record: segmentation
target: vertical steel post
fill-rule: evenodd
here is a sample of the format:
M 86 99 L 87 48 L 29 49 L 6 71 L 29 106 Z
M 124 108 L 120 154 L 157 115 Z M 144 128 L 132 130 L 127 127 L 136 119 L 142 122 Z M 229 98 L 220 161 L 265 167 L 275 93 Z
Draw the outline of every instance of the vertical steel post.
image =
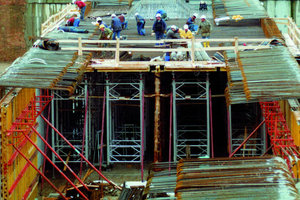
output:
M 209 73 L 207 73 L 206 82 L 206 97 L 207 107 L 206 111 L 207 115 L 207 154 L 210 158 L 211 155 L 210 146 L 210 99 L 209 94 L 210 96 L 209 91 Z
M 157 72 L 155 74 L 155 106 L 154 121 L 155 125 L 154 123 L 154 162 L 159 162 L 161 159 L 161 145 L 160 120 L 160 110 L 161 112 L 160 105 L 160 74 L 161 73 Z
M 229 155 L 231 154 L 233 150 L 232 147 L 232 122 L 231 113 L 232 109 L 231 105 L 228 105 L 227 110 L 227 120 L 228 136 L 228 151 Z
M 85 121 L 85 157 L 88 158 L 89 158 L 89 139 L 91 139 L 87 136 L 89 136 L 89 124 L 88 126 L 89 119 L 88 121 L 89 115 L 89 92 L 88 83 L 86 79 L 85 82 L 85 106 L 86 104 L 85 115 L 86 115 L 85 118 L 84 123 Z
M 110 141 L 111 129 L 110 108 L 110 99 L 109 101 L 110 94 L 110 90 L 109 83 L 108 74 L 106 74 L 106 105 L 106 129 L 107 135 L 106 139 L 107 147 L 107 165 L 111 164 L 110 163 Z
M 177 118 L 176 113 L 177 115 L 176 108 L 176 84 L 175 75 L 173 71 L 172 76 L 172 90 L 173 106 L 173 161 L 175 162 L 177 159 Z
M 141 150 L 140 154 L 141 158 L 140 157 L 141 163 L 141 179 L 143 182 L 144 164 L 144 93 L 143 78 L 141 73 L 140 75 L 139 93 L 140 103 L 140 131 L 141 139 L 140 137 L 141 146 Z

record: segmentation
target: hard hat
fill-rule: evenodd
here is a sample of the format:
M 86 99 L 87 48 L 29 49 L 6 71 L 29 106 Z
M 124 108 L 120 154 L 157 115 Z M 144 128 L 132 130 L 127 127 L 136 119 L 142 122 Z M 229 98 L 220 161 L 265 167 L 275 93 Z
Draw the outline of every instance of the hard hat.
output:
M 206 17 L 207 16 L 203 15 L 202 14 L 201 19 L 206 19 Z
M 105 28 L 105 27 L 102 23 L 99 27 L 100 29 Z
M 183 27 L 184 29 L 188 29 L 188 25 L 186 23 Z
M 196 13 L 194 13 L 193 16 L 196 17 L 199 15 Z
M 173 25 L 172 24 L 171 29 L 175 29 L 176 31 L 177 27 L 178 26 Z
M 72 0 L 73 5 L 76 1 L 77 0 Z
M 126 15 L 122 14 L 120 15 L 124 16 Z
M 159 13 L 157 13 L 155 17 L 161 17 L 161 14 Z
M 135 13 L 135 17 L 136 16 L 140 13 Z
M 114 14 L 111 15 L 112 19 L 113 18 L 117 16 Z
M 101 17 L 97 17 L 96 19 L 97 23 L 98 21 L 102 21 L 102 18 Z

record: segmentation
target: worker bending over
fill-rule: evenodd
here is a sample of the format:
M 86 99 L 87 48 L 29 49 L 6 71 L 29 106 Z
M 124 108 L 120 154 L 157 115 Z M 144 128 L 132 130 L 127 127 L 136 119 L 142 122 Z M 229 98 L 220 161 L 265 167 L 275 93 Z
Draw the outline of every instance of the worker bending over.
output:
M 163 38 L 165 30 L 166 30 L 166 24 L 164 20 L 162 19 L 161 18 L 161 14 L 157 13 L 159 14 L 156 14 L 156 19 L 153 25 L 152 30 L 153 31 L 152 36 L 154 32 L 155 33 L 156 39 L 157 40 L 159 40 Z
M 189 30 L 193 31 L 191 32 L 196 31 L 195 23 L 196 17 L 197 19 L 197 14 L 195 13 L 190 17 L 189 17 L 186 23 L 188 26 Z
M 80 11 L 80 19 L 83 20 L 84 20 L 84 16 L 86 8 L 86 4 L 80 0 L 77 0 L 73 3 L 76 4 L 78 8 Z
M 145 28 L 144 30 L 145 23 L 145 19 L 140 15 L 138 14 L 140 13 L 135 13 L 135 17 L 137 24 L 137 30 L 139 35 L 141 35 L 145 36 Z
M 117 38 L 120 38 L 120 33 L 122 30 L 122 24 L 119 18 L 117 18 L 115 14 L 112 14 L 111 17 L 112 17 L 111 28 L 113 32 L 112 39 L 115 40 L 116 38 L 117 35 Z
M 124 14 L 122 14 L 118 17 L 121 22 L 122 26 L 122 30 L 128 29 L 127 28 L 128 24 L 128 20 L 127 22 Z
M 72 17 L 67 20 L 65 26 L 71 26 L 78 27 L 80 23 L 80 14 L 74 14 Z
M 208 39 L 210 38 L 210 34 L 212 29 L 211 23 L 207 20 L 205 15 L 202 15 L 201 17 L 201 21 L 200 21 L 198 30 L 196 34 L 198 35 L 200 31 L 201 33 L 201 35 L 203 39 Z M 203 42 L 203 46 L 206 47 L 210 47 L 209 42 Z

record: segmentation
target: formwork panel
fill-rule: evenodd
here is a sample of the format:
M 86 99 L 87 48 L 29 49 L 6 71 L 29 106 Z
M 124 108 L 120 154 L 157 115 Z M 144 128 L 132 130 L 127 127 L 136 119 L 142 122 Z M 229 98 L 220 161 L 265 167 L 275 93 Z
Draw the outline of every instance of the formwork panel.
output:
M 24 195 L 28 193 L 27 198 L 31 191 L 31 190 L 37 181 L 37 172 L 28 164 L 24 158 L 16 154 L 14 149 L 12 145 L 13 143 L 16 147 L 20 147 L 21 152 L 28 158 L 37 166 L 37 153 L 33 146 L 22 137 L 20 133 L 19 135 L 12 134 L 9 136 L 7 135 L 8 131 L 12 126 L 17 117 L 21 115 L 21 114 L 29 103 L 35 96 L 35 89 L 15 89 L 7 94 L 1 101 L 1 147 L 2 158 L 1 160 L 3 168 L 7 170 L 1 170 L 1 175 L 2 179 L 1 183 L 2 191 L 2 200 L 11 199 L 23 199 Z M 35 143 L 37 140 L 36 135 L 31 133 L 30 137 Z

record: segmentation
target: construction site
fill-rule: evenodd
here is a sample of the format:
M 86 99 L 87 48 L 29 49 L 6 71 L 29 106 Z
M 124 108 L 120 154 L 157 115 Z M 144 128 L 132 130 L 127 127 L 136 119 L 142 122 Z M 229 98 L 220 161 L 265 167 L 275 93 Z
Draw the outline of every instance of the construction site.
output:
M 10 9 L 17 9 L 26 14 L 27 25 L 31 10 L 36 16 L 38 5 L 49 10 L 47 19 L 35 21 L 38 25 L 34 34 L 27 30 L 22 32 L 31 35 L 30 40 L 24 42 L 27 46 L 6 47 L 0 51 L 25 52 L 12 62 L 0 73 L 0 116 L 1 200 L 101 200 L 137 200 L 148 199 L 167 200 L 252 199 L 293 200 L 300 199 L 298 184 L 300 169 L 299 163 L 300 155 L 300 30 L 292 16 L 280 17 L 270 17 L 265 6 L 268 1 L 250 0 L 206 0 L 207 9 L 199 10 L 199 1 L 189 0 L 128 0 L 97 0 L 85 1 L 86 7 L 84 18 L 76 28 L 84 31 L 73 32 L 62 29 L 68 17 L 79 11 L 71 0 L 52 6 L 40 5 L 42 1 L 28 1 L 21 6 L 11 5 Z M 168 17 L 166 21 L 167 26 L 175 25 L 181 29 L 191 16 L 205 16 L 212 26 L 210 38 L 204 38 L 194 33 L 191 39 L 156 39 L 151 33 L 156 14 L 159 9 L 165 10 Z M 100 16 L 107 25 L 111 24 L 113 14 L 119 16 L 123 13 L 128 23 L 128 28 L 121 31 L 121 37 L 114 40 L 99 40 L 100 28 L 94 24 Z M 145 20 L 145 35 L 138 35 L 136 17 L 138 12 Z M 57 49 L 45 49 L 39 48 L 48 41 L 55 41 Z M 300 2 L 291 1 L 292 9 L 299 10 Z M 17 30 L 13 37 L 22 40 Z M 23 18 L 17 15 L 15 22 Z M 31 7 L 28 2 L 38 4 Z M 195 25 L 201 20 L 197 17 Z

